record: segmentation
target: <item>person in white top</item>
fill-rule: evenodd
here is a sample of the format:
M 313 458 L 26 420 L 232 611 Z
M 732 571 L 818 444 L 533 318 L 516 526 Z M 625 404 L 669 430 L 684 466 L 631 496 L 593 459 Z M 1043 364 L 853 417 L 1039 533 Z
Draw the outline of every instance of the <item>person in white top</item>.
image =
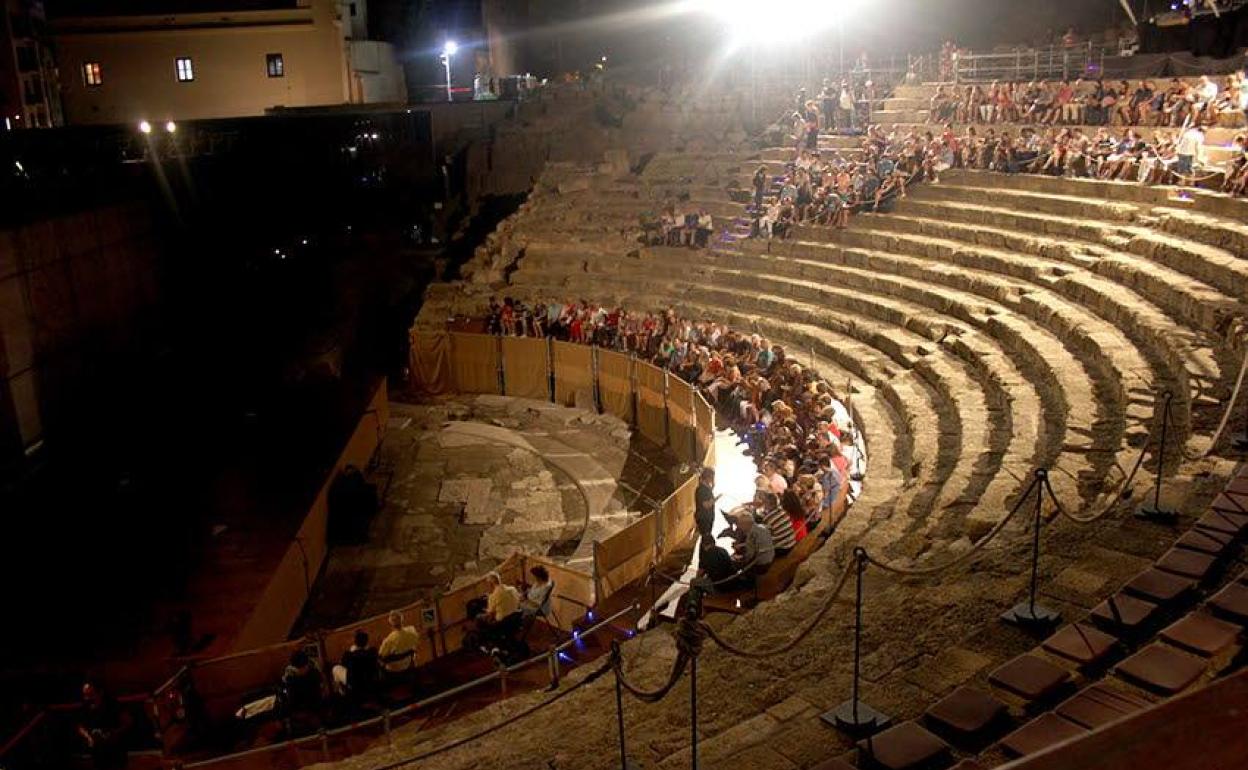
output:
M 1181 176 L 1191 176 L 1195 163 L 1204 163 L 1204 128 L 1198 125 L 1192 125 L 1184 131 L 1179 140 L 1176 148 L 1177 160 L 1174 171 Z
M 1192 93 L 1192 100 L 1190 119 L 1191 124 L 1197 124 L 1204 120 L 1212 120 L 1211 108 L 1218 96 L 1218 86 L 1208 75 L 1201 75 L 1199 83 Z
M 487 576 L 487 585 L 490 589 L 487 599 L 486 616 L 489 623 L 499 623 L 520 609 L 521 596 L 517 588 L 503 582 L 500 575 L 496 572 L 490 572 Z
M 390 674 L 402 673 L 412 668 L 414 664 L 414 654 L 420 643 L 420 638 L 414 627 L 403 625 L 403 616 L 401 612 L 395 611 L 390 613 L 388 620 L 392 630 L 381 643 L 378 653 L 383 669 Z

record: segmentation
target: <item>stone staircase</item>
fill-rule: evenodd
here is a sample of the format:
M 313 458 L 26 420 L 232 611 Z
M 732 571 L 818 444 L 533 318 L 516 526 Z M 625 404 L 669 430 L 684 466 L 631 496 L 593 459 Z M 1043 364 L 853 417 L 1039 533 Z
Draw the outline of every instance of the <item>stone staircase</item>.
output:
M 1167 552 L 1085 616 L 1061 627 L 1033 648 L 995 668 L 982 683 L 960 686 L 927 708 L 922 717 L 893 726 L 858 744 L 859 766 L 901 769 L 950 765 L 955 755 L 969 755 L 956 766 L 961 770 L 991 767 L 1010 759 L 1030 755 L 1109 724 L 1242 666 L 1244 630 L 1248 627 L 1248 573 L 1235 566 L 1240 541 L 1248 531 L 1248 469 L 1242 469 L 1202 517 Z M 854 767 L 840 758 L 818 765 L 819 770 Z

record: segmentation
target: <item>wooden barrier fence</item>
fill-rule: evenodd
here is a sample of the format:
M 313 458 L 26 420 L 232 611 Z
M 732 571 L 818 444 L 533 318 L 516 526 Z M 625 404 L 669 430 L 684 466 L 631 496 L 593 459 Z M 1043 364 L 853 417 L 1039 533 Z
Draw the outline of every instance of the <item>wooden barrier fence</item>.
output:
M 620 353 L 573 345 L 554 347 L 542 340 L 455 333 L 413 334 L 412 386 L 426 393 L 467 392 L 559 399 L 566 404 L 592 402 L 633 425 L 657 444 L 672 447 L 679 457 L 714 464 L 714 411 L 698 393 L 663 370 Z M 298 639 L 264 644 L 213 659 L 188 661 L 153 693 L 128 697 L 142 706 L 167 762 L 176 762 L 178 744 L 192 719 L 229 720 L 248 696 L 272 690 L 295 649 L 306 649 L 327 674 L 349 647 L 357 630 L 365 630 L 375 644 L 389 632 L 388 613 Z M 550 624 L 568 632 L 604 599 L 648 574 L 652 566 L 688 542 L 693 532 L 693 498 L 697 480 L 692 475 L 653 511 L 611 537 L 594 543 L 594 570 L 591 574 L 534 554 L 513 554 L 497 570 L 506 583 L 525 584 L 532 566 L 543 565 L 555 583 Z M 382 382 L 311 507 L 297 538 L 299 547 L 288 552 L 244 632 L 243 639 L 271 639 L 285 634 L 307 597 L 306 574 L 316 575 L 327 552 L 328 485 L 347 464 L 363 468 L 378 446 L 388 414 L 388 399 Z M 187 769 L 236 770 L 295 767 L 356 754 L 412 713 L 411 706 L 379 718 L 263 748 L 182 765 Z M 415 626 L 423 637 L 414 658 L 419 667 L 460 648 L 467 628 L 467 602 L 485 593 L 484 577 L 431 600 L 400 607 L 406 625 Z M 0 754 L 19 754 L 25 737 L 49 735 L 51 715 L 73 707 L 53 707 L 35 718 Z

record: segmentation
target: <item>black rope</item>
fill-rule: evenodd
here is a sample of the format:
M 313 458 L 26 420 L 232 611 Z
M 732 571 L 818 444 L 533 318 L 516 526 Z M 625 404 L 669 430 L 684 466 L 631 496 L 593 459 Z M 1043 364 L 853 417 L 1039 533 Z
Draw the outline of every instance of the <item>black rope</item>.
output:
M 467 736 L 414 756 L 407 757 L 373 769 L 375 770 L 394 770 L 438 755 L 473 742 L 511 725 L 553 704 L 591 683 L 613 669 L 611 661 L 607 661 L 580 681 L 568 688 L 502 721 Z

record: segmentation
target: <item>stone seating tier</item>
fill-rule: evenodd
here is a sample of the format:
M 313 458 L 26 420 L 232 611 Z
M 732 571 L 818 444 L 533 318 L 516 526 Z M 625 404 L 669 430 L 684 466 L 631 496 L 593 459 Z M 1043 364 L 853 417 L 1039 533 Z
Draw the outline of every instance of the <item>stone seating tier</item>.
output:
M 715 268 L 718 279 L 725 282 L 731 282 L 738 279 L 751 282 L 756 289 L 760 282 L 773 283 L 782 279 L 769 277 L 779 272 L 788 272 L 772 260 L 765 264 L 752 265 L 752 269 L 745 269 L 720 275 L 720 270 Z M 891 286 L 877 302 L 899 307 L 890 317 L 895 324 L 898 318 L 906 319 L 911 326 L 920 323 L 925 311 L 911 307 L 891 297 L 904 296 L 905 292 Z M 862 304 L 861 299 L 865 296 L 860 287 L 848 279 L 853 273 L 829 274 L 823 282 L 807 281 L 803 285 L 812 283 L 811 290 L 820 292 L 822 296 L 828 296 L 827 292 L 837 293 L 836 288 L 828 288 L 826 284 L 840 285 L 846 283 L 854 287 L 854 297 L 846 297 L 844 301 L 855 307 Z M 678 272 L 693 270 L 706 271 L 705 257 L 696 253 L 688 257 L 678 254 L 662 257 L 665 262 L 674 259 L 696 261 L 703 264 L 689 264 Z M 948 337 L 947 331 L 958 326 L 945 322 L 929 327 L 930 339 L 937 339 L 942 336 Z M 647 265 L 638 267 L 638 271 L 653 275 L 655 270 L 663 271 L 664 267 Z M 1053 351 L 1047 351 L 1043 354 L 1033 354 L 1036 360 L 1053 360 Z M 716 259 L 737 260 L 750 259 L 739 255 L 716 255 Z M 948 298 L 943 297 L 933 300 L 936 308 L 948 306 Z M 1019 332 L 1017 339 L 1027 341 L 1033 336 L 1031 330 Z M 782 286 L 783 290 L 772 293 L 792 295 L 796 288 Z M 963 328 L 957 341 L 958 345 L 970 339 Z M 622 264 L 611 269 L 631 270 L 631 264 Z M 1150 406 L 1142 410 L 1141 417 L 1146 417 L 1152 411 Z M 545 272 L 559 272 L 560 268 L 552 265 Z M 885 276 L 879 279 L 892 283 L 895 279 Z M 1089 428 L 1095 421 L 1095 417 L 1089 417 L 1087 421 Z M 821 272 L 827 269 L 827 265 L 816 265 Z M 1002 317 L 1009 318 L 1008 311 L 1002 309 Z M 596 265 L 585 265 L 582 269 L 594 269 Z M 673 276 L 673 280 L 680 280 L 679 276 Z M 863 284 L 869 291 L 871 286 Z M 1060 349 L 1060 342 L 1054 342 Z M 931 315 L 930 311 L 926 311 L 926 315 Z M 864 312 L 870 312 L 864 307 Z

